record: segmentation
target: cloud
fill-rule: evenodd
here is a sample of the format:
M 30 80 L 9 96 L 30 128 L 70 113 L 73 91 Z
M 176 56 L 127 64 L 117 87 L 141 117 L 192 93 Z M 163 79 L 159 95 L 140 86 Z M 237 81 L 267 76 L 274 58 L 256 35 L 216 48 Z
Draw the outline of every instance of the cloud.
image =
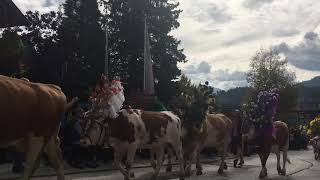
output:
M 198 22 L 215 23 L 219 24 L 224 23 L 226 23 L 232 20 L 232 16 L 227 12 L 227 8 L 223 6 L 222 5 L 222 4 L 217 5 L 216 3 L 203 1 L 194 1 L 192 5 L 192 8 L 188 8 L 184 14 L 185 14 L 185 17 L 191 17 L 198 21 Z
M 285 56 L 288 60 L 289 63 L 298 68 L 307 70 L 312 71 L 320 71 L 320 40 L 318 34 L 314 32 L 308 32 L 304 35 L 304 39 L 301 42 L 294 46 L 289 46 L 287 43 L 283 42 L 275 47 L 276 50 L 285 55 Z
M 209 73 L 211 69 L 211 65 L 208 63 L 204 61 L 203 61 L 199 64 L 198 68 L 199 72 L 204 73 Z
M 244 81 L 232 81 L 216 82 L 213 86 L 218 88 L 220 89 L 227 90 L 238 87 L 243 87 L 248 86 L 248 84 L 246 80 L 242 80 Z
M 282 28 L 280 29 L 275 30 L 272 32 L 272 36 L 273 35 L 277 37 L 288 37 L 299 34 L 300 32 L 299 30 L 292 28 L 294 29 L 286 29 Z
M 248 41 L 253 41 L 263 37 L 260 33 L 260 35 L 258 34 L 248 34 L 244 35 L 234 38 L 230 40 L 228 40 L 222 43 L 223 46 L 233 46 L 243 43 L 248 43 Z
M 244 7 L 252 9 L 259 8 L 265 4 L 270 3 L 271 3 L 275 0 L 245 0 L 243 3 L 243 5 Z
M 214 71 L 213 75 L 215 80 L 222 81 L 246 81 L 246 74 L 245 72 L 235 71 L 231 71 L 227 69 L 228 70 L 220 70 Z
M 202 7 L 204 8 L 202 12 L 201 10 L 201 15 L 197 17 L 200 22 L 203 21 L 213 21 L 216 23 L 224 23 L 228 22 L 232 19 L 231 15 L 230 15 L 226 12 L 226 8 L 224 8 L 220 7 L 213 3 L 210 4 L 209 3 L 206 7 Z
M 318 36 L 318 34 L 314 32 L 307 32 L 304 37 L 305 40 L 309 41 L 313 41 L 317 40 Z
M 49 7 L 53 6 L 58 3 L 60 2 L 57 0 L 44 0 L 43 3 L 44 8 L 45 7 Z
M 22 12 L 33 11 L 38 11 L 42 13 L 45 13 L 53 10 L 57 10 L 59 5 L 62 3 L 64 3 L 65 0 L 27 0 L 13 0 L 13 1 L 18 7 Z
M 208 63 L 204 61 L 201 62 L 201 63 L 196 66 L 192 65 L 187 66 L 183 71 L 183 73 L 188 74 L 196 74 L 203 73 L 205 74 L 210 73 L 212 66 Z

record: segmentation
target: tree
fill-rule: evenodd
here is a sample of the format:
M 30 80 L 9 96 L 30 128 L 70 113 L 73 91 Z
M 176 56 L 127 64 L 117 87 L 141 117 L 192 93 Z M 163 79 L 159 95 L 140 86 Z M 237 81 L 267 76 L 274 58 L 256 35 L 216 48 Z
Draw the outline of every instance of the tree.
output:
M 280 91 L 280 96 L 279 111 L 286 111 L 296 106 L 297 94 L 294 86 L 295 84 L 295 73 L 291 72 L 287 69 L 287 60 L 280 57 L 279 53 L 272 49 L 266 50 L 268 49 L 261 49 L 252 57 L 250 65 L 250 69 L 247 75 L 247 80 L 250 86 L 253 90 L 251 98 L 255 99 L 257 93 L 261 91 L 265 91 L 269 90 L 273 88 L 278 88 Z
M 89 94 L 90 88 L 94 86 L 102 73 L 104 69 L 104 60 L 105 52 L 104 54 L 105 37 L 101 25 L 101 14 L 98 8 L 98 4 L 96 0 L 92 1 L 84 0 L 68 0 L 63 4 L 64 10 L 64 16 L 61 25 L 58 30 L 58 42 L 61 52 L 63 55 L 63 61 L 66 63 L 67 69 L 64 80 L 64 86 L 67 93 L 73 96 L 78 95 L 76 96 L 87 97 Z
M 102 2 L 105 6 L 106 11 L 105 21 L 108 21 L 108 26 L 110 37 L 109 41 L 111 73 L 113 75 L 120 72 L 122 77 L 128 84 L 128 90 L 133 91 L 138 89 L 142 89 L 143 84 L 143 52 L 144 18 L 147 17 L 147 22 L 150 36 L 151 52 L 153 62 L 154 76 L 159 82 L 156 86 L 156 92 L 159 98 L 163 101 L 168 102 L 171 96 L 176 93 L 175 84 L 172 80 L 177 78 L 181 73 L 177 66 L 177 63 L 186 61 L 182 49 L 178 49 L 181 42 L 168 33 L 179 27 L 178 18 L 181 12 L 178 8 L 179 3 L 168 0 L 153 0 L 149 1 L 143 0 L 130 1 L 122 0 L 112 0 L 108 1 L 104 0 Z
M 24 45 L 22 41 L 20 36 L 16 32 L 9 29 L 7 29 L 2 33 L 2 37 L 0 39 L 0 73 L 4 75 L 11 76 L 15 76 L 20 74 L 21 72 L 20 66 L 22 63 L 22 58 L 24 49 Z
M 62 18 L 62 14 L 60 11 L 56 12 L 52 11 L 48 13 L 41 14 L 37 11 L 33 12 L 29 11 L 26 13 L 26 17 L 31 24 L 31 25 L 19 30 L 21 33 L 22 38 L 26 46 L 26 52 L 27 63 L 30 69 L 28 76 L 31 80 L 39 82 L 61 84 L 61 67 L 63 62 L 60 55 L 59 51 L 59 47 L 57 43 L 58 39 L 57 31 L 61 23 Z

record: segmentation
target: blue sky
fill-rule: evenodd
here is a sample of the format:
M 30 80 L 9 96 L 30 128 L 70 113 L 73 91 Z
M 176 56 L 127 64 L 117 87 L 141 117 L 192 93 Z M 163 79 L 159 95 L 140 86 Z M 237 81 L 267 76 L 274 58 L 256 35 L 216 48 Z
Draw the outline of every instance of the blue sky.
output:
M 250 59 L 258 49 L 273 47 L 277 48 L 284 58 L 288 59 L 289 64 L 288 68 L 296 73 L 298 81 L 307 80 L 320 75 L 320 4 L 320 0 L 178 0 L 183 11 L 179 20 L 181 26 L 176 30 L 171 33 L 182 41 L 181 48 L 184 48 L 188 59 L 187 63 L 179 65 L 185 74 L 190 77 L 196 82 L 203 82 L 207 79 L 214 86 L 223 89 L 246 85 L 245 74 L 249 67 Z M 56 10 L 58 5 L 64 0 L 13 0 L 19 7 L 24 12 L 28 10 L 38 10 L 41 12 L 47 12 L 50 10 Z

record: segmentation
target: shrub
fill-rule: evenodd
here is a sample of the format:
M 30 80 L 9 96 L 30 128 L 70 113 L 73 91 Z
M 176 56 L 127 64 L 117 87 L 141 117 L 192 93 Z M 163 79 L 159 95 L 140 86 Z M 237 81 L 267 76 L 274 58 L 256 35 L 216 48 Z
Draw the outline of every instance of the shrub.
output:
M 317 136 L 320 135 L 320 115 L 318 115 L 315 119 L 311 121 L 307 127 L 307 134 L 311 137 Z

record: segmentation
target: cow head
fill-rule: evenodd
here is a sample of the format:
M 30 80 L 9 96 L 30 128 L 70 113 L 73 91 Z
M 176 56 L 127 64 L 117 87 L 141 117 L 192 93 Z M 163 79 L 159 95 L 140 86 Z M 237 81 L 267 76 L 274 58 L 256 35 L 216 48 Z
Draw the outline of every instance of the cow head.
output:
M 81 145 L 85 146 L 89 146 L 93 145 L 96 146 L 100 146 L 104 145 L 105 142 L 107 137 L 107 132 L 106 113 L 103 112 L 95 109 L 91 109 L 91 110 L 85 113 L 84 117 L 86 121 L 84 131 L 84 136 L 80 141 Z

